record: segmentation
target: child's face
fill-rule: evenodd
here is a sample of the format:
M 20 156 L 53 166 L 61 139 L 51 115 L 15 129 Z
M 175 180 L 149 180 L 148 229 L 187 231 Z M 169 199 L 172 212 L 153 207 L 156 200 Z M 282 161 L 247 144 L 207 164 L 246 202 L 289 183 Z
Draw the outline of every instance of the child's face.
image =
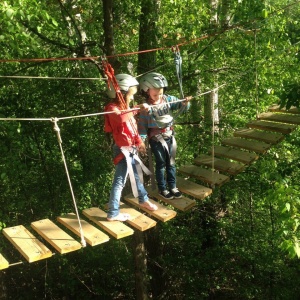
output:
M 129 101 L 133 100 L 134 98 L 134 96 L 137 92 L 137 86 L 132 86 L 132 88 L 131 86 L 126 94 L 126 100 Z
M 164 90 L 163 88 L 150 88 L 148 91 L 149 97 L 155 102 L 162 99 L 163 94 Z

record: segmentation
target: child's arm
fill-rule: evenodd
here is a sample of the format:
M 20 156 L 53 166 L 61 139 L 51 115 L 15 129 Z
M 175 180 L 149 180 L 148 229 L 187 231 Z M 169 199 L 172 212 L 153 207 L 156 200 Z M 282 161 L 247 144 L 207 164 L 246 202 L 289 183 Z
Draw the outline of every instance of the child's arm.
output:
M 148 122 L 149 116 L 148 111 L 141 111 L 139 115 L 138 126 L 138 131 L 143 141 L 144 140 L 147 138 L 148 128 Z
M 177 97 L 169 95 L 166 95 L 167 102 L 171 105 L 170 106 L 171 110 L 178 110 L 182 108 L 182 109 L 187 110 L 189 109 L 190 105 L 189 101 L 192 99 L 192 96 L 185 97 L 185 101 L 177 102 L 176 101 L 180 100 Z M 173 103 L 174 102 L 176 103 Z

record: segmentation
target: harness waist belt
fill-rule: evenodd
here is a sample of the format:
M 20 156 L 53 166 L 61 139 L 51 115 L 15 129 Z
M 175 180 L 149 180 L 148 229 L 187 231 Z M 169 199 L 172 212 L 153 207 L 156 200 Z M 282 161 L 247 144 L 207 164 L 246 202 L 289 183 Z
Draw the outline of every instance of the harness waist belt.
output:
M 165 132 L 173 130 L 173 126 L 169 126 L 161 129 L 161 133 L 165 133 Z

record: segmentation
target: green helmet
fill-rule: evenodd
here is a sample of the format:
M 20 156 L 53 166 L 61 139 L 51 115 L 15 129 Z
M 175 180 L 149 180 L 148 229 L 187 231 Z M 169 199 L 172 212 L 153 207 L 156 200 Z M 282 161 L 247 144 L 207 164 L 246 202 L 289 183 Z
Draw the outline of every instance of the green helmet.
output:
M 168 83 L 166 79 L 163 75 L 159 73 L 152 72 L 142 76 L 139 81 L 140 85 L 140 90 L 146 92 L 151 88 L 166 88 L 168 85 Z
M 119 74 L 115 76 L 117 82 L 119 86 L 121 91 L 126 92 L 128 91 L 130 87 L 139 85 L 138 81 L 132 76 L 127 74 Z M 109 85 L 109 89 L 107 90 L 107 94 L 109 98 L 114 98 L 116 97 L 116 93 L 115 89 L 111 83 L 110 81 Z

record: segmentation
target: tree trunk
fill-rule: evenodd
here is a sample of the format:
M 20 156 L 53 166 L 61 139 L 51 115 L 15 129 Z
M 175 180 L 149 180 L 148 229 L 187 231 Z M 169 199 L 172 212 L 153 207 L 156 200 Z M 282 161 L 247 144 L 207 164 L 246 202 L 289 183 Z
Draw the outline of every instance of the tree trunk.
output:
M 220 20 L 220 24 L 222 28 L 224 28 L 230 26 L 231 14 L 230 16 L 231 10 L 230 12 L 231 4 L 231 0 L 222 0 L 222 6 L 221 11 L 222 15 Z
M 162 256 L 162 249 L 160 239 L 159 230 L 160 230 L 158 226 L 156 226 L 145 233 L 145 243 L 148 255 L 148 274 L 152 278 L 150 282 L 151 288 L 150 287 L 151 293 L 151 298 L 156 299 L 163 299 L 159 297 L 163 296 L 166 286 L 164 275 L 164 269 L 160 266 L 159 262 Z
M 160 0 L 141 0 L 141 13 L 140 17 L 139 40 L 139 51 L 141 51 L 156 48 L 157 46 L 157 32 L 156 23 L 159 17 Z M 141 74 L 151 70 L 156 67 L 156 51 L 151 52 L 139 54 L 138 59 L 138 67 L 137 69 L 139 74 Z
M 205 94 L 204 109 L 204 121 L 206 126 L 213 126 L 213 129 L 216 133 L 218 130 L 219 119 L 218 100 L 218 92 L 216 91 L 210 91 L 212 92 L 206 95 Z
M 113 0 L 104 0 L 103 3 L 103 13 L 104 19 L 103 23 L 104 35 L 104 51 L 107 56 L 111 56 L 115 55 L 114 37 L 114 33 L 113 26 L 114 28 L 113 20 L 114 22 L 113 13 Z M 119 60 L 115 57 L 111 58 L 109 58 L 109 61 L 113 68 L 114 68 L 115 74 L 117 74 L 119 69 L 120 69 L 121 64 Z
M 218 90 L 213 90 L 211 93 L 205 96 L 204 107 L 204 119 L 205 125 L 210 126 L 214 125 L 213 130 L 217 131 L 215 126 L 219 123 L 218 99 Z M 218 13 L 217 15 L 218 7 L 218 0 L 212 0 L 210 1 L 211 7 L 211 16 L 210 20 L 211 28 L 215 28 L 216 29 L 218 25 Z M 211 88 L 214 88 L 218 86 L 218 84 L 214 75 L 213 75 Z M 214 55 L 213 53 L 212 56 Z
M 148 290 L 147 288 L 149 284 L 147 273 L 147 263 L 145 246 L 144 241 L 144 233 L 137 230 L 135 230 L 133 237 L 133 258 L 135 269 L 135 275 L 134 273 L 135 278 L 136 300 L 148 300 Z M 132 191 L 130 181 L 127 176 L 127 179 L 122 194 L 125 195 L 130 194 Z
M 133 237 L 133 248 L 135 267 L 135 272 L 136 294 L 136 299 L 139 300 L 148 300 L 149 298 L 147 292 L 147 287 L 148 283 L 147 276 L 147 262 L 145 252 L 144 237 L 144 233 L 137 230 L 136 230 Z

